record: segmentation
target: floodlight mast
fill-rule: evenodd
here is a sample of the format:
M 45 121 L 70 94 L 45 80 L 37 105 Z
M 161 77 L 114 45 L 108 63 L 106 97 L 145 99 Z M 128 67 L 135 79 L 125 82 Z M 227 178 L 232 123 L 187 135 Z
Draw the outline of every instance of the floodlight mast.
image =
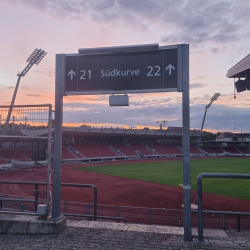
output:
M 199 141 L 201 141 L 202 133 L 204 125 L 206 115 L 207 111 L 207 109 L 211 106 L 213 102 L 217 100 L 221 94 L 217 92 L 218 93 L 216 93 L 211 97 L 210 102 L 206 105 L 205 110 L 205 111 L 202 124 L 201 129 L 201 131 Z
M 26 67 L 24 68 L 22 72 L 17 74 L 18 78 L 15 89 L 13 95 L 10 107 L 8 113 L 4 128 L 4 134 L 8 133 L 7 132 L 10 119 L 14 104 L 16 96 L 21 78 L 21 77 L 25 76 L 34 64 L 38 65 L 45 56 L 48 53 L 44 51 L 44 50 L 36 48 L 32 53 L 27 59 L 26 62 L 28 63 Z
M 164 126 L 164 130 L 165 128 L 165 126 L 167 122 L 170 122 L 167 120 L 157 120 L 156 123 L 160 122 L 161 125 L 163 122 Z

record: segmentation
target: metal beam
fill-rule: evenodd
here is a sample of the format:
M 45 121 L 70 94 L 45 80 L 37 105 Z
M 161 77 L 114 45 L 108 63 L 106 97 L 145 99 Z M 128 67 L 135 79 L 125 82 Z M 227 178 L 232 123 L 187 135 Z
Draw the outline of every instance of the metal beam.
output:
M 19 75 L 18 78 L 14 92 L 11 103 L 8 113 L 4 128 L 4 133 L 6 136 L 7 132 L 10 119 L 14 104 L 15 100 L 19 85 L 22 75 Z
M 92 54 L 111 53 L 128 52 L 145 51 L 154 50 L 158 50 L 159 48 L 159 44 L 145 44 L 141 45 L 136 45 L 122 46 L 106 47 L 88 48 L 81 48 L 77 51 L 81 54 Z
M 54 139 L 54 152 L 53 175 L 53 182 L 52 205 L 52 216 L 51 220 L 58 220 L 61 216 L 60 212 L 61 198 L 61 174 L 62 168 L 61 164 L 62 156 L 62 133 L 63 111 L 63 97 L 61 94 L 61 86 L 62 80 L 65 76 L 65 54 L 57 54 L 56 57 L 56 63 L 55 96 L 55 116 Z
M 184 241 L 192 241 L 191 230 L 191 189 L 190 166 L 190 115 L 189 92 L 189 45 L 183 45 L 183 59 L 182 57 L 183 70 L 182 103 L 183 129 L 182 146 L 183 144 L 183 193 L 184 215 Z

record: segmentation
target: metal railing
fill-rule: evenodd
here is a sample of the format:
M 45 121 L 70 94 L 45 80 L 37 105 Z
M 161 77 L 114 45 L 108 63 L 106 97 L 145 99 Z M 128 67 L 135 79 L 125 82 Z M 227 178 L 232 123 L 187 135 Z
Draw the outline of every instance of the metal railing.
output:
M 0 184 L 7 184 L 28 185 L 34 185 L 35 187 L 35 195 L 34 199 L 11 198 L 7 198 L 3 196 L 0 196 L 0 213 L 9 214 L 29 215 L 33 215 L 36 214 L 38 203 L 39 205 L 39 201 L 38 192 L 39 190 L 38 185 L 45 186 L 48 184 L 44 182 L 32 182 L 10 181 L 0 181 Z M 62 183 L 61 186 L 72 187 L 89 188 L 93 188 L 94 190 L 94 210 L 93 215 L 87 214 L 89 215 L 80 214 L 66 213 L 62 213 L 62 215 L 76 217 L 83 217 L 92 219 L 97 222 L 97 218 L 104 219 L 109 219 L 118 221 L 123 220 L 126 224 L 126 219 L 122 217 L 101 216 L 97 216 L 97 188 L 95 185 L 91 184 L 80 184 L 66 183 Z M 11 211 L 5 207 L 3 203 L 7 201 L 14 201 L 19 202 L 18 204 L 19 208 L 19 212 L 15 211 Z M 33 213 L 22 212 L 23 208 L 23 202 L 30 202 L 35 204 Z M 48 215 L 51 210 L 50 208 L 49 208 L 51 204 L 47 207 L 47 211 Z M 50 184 L 53 186 L 53 183 Z
M 228 215 L 237 215 L 237 222 L 238 232 L 240 229 L 240 217 L 241 215 L 245 215 L 250 216 L 250 213 L 233 212 L 219 211 L 203 211 L 202 208 L 202 179 L 205 178 L 224 178 L 243 179 L 250 179 L 250 174 L 233 174 L 215 173 L 203 173 L 198 176 L 197 181 L 198 197 L 198 227 L 199 241 L 203 241 L 203 213 L 217 214 Z M 194 211 L 192 212 L 197 212 L 197 211 L 192 210 Z
M 94 203 L 85 203 L 65 201 L 61 201 L 61 214 L 68 217 L 81 218 L 85 218 L 91 220 L 103 219 L 114 220 L 117 222 L 124 221 L 124 222 L 153 225 L 166 225 L 179 227 L 183 226 L 183 210 L 175 209 L 153 208 L 141 207 L 123 206 L 113 205 L 97 204 L 97 189 L 94 185 L 63 183 L 62 186 L 77 187 L 83 187 L 94 188 Z M 39 197 L 39 185 L 43 186 L 47 183 L 45 183 L 6 181 L 0 181 L 0 184 L 5 183 L 22 185 L 23 184 L 35 186 L 34 198 L 30 199 L 24 199 L 20 197 L 13 198 L 9 198 L 5 195 L 0 196 L 0 213 L 15 214 L 36 215 L 36 212 L 38 204 L 43 204 L 46 202 Z M 237 228 L 239 232 L 242 229 L 250 229 L 250 213 L 231 212 L 223 211 L 212 211 L 202 210 L 202 223 L 204 219 L 206 229 L 207 228 L 220 228 L 224 230 L 228 228 Z M 198 210 L 192 210 L 192 223 L 193 227 L 198 227 L 200 222 L 198 214 Z M 6 203 L 11 201 L 12 199 L 15 204 L 16 210 L 14 211 L 6 207 Z M 49 207 L 48 212 L 52 211 Z M 98 211 L 98 217 L 97 214 L 97 209 Z
M 41 196 L 43 192 L 43 197 L 47 206 L 50 200 L 49 185 L 50 179 L 51 157 L 52 122 L 52 104 L 39 104 L 37 105 L 24 105 L 4 106 L 0 106 L 0 169 L 6 171 L 5 174 L 0 174 L 0 181 L 21 181 L 23 180 L 35 182 L 47 182 L 46 189 L 39 191 Z M 19 189 L 14 191 L 3 186 L 0 186 L 0 193 L 7 194 L 13 198 L 22 197 L 29 200 L 30 196 L 29 191 L 23 186 L 23 190 Z

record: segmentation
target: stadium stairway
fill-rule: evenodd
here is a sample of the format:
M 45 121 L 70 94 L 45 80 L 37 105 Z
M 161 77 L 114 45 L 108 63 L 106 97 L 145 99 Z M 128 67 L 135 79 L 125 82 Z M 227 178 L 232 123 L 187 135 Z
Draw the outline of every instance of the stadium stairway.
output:
M 174 145 L 162 144 L 154 144 L 156 145 L 151 145 L 151 148 L 155 150 L 158 154 L 165 155 L 181 155 L 182 153 L 182 151 Z
M 72 146 L 75 150 L 81 152 L 79 153 L 83 155 L 83 156 L 87 158 L 91 158 L 102 157 L 102 155 L 98 152 L 94 150 L 93 145 L 87 144 L 89 145 L 85 144 L 73 144 Z
M 237 149 L 243 154 L 249 156 L 250 154 L 250 152 L 248 148 L 246 147 L 241 147 Z
M 29 160 L 29 158 L 22 154 L 17 150 L 13 149 L 4 149 L 6 150 L 1 150 L 0 154 L 0 158 L 1 157 L 5 159 L 12 160 Z
M 0 158 L 0 165 L 3 164 L 5 164 L 6 163 L 4 159 L 1 157 Z
M 216 156 L 216 154 L 210 150 L 206 148 L 202 147 L 204 148 L 199 148 L 199 149 L 204 155 L 209 156 Z
M 117 144 L 113 144 L 113 146 L 125 155 L 128 156 L 138 156 L 138 154 L 134 151 L 139 151 L 132 145 L 127 146 L 125 145 Z
M 110 145 L 109 148 L 119 156 L 125 156 L 125 155 L 112 145 Z
M 159 153 L 154 150 L 154 149 L 149 146 L 144 146 L 154 155 L 159 155 Z
M 224 148 L 223 148 L 227 154 L 234 155 L 238 155 L 238 156 L 243 154 L 235 147 L 226 147 Z
M 220 147 L 208 147 L 208 149 L 212 151 L 213 152 L 215 153 L 213 154 L 220 155 L 224 155 L 227 153 Z
M 195 155 L 202 155 L 202 153 L 199 149 L 192 146 L 190 146 L 190 154 Z
M 152 152 L 147 148 L 143 145 L 139 144 L 135 144 L 133 145 L 136 150 L 145 156 L 148 155 L 152 155 Z
M 72 153 L 70 153 L 72 152 L 68 150 L 67 147 L 66 148 L 63 144 L 62 149 L 62 159 L 76 159 L 77 157 Z

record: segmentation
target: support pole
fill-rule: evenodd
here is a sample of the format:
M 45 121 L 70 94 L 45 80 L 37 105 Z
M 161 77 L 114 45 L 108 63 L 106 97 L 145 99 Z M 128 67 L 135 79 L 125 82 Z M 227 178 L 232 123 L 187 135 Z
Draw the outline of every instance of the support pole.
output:
M 207 105 L 205 111 L 204 115 L 201 129 L 201 133 L 202 133 L 204 125 L 206 115 L 207 111 L 207 107 L 208 109 Z
M 184 241 L 192 241 L 191 228 L 191 190 L 190 167 L 190 119 L 189 96 L 189 44 L 184 44 L 183 47 L 183 84 L 182 101 L 183 105 L 182 109 L 183 121 L 183 134 L 182 138 L 183 152 L 183 193 L 184 215 Z
M 197 187 L 198 203 L 198 231 L 199 241 L 203 241 L 203 213 L 202 209 L 203 211 L 202 204 L 202 180 L 203 176 L 204 175 L 200 174 L 197 179 Z
M 19 74 L 18 77 L 18 78 L 14 92 L 11 103 L 8 113 L 4 128 L 4 133 L 6 136 L 7 132 L 10 119 L 14 104 L 15 100 L 19 85 L 22 75 L 23 74 Z
M 201 141 L 202 133 L 204 125 L 206 115 L 208 106 L 207 105 L 205 111 L 202 124 L 201 129 L 199 141 Z
M 47 175 L 46 196 L 46 201 L 47 211 L 49 211 L 50 193 L 50 185 L 51 165 L 51 136 L 52 118 L 52 105 L 49 105 L 49 109 L 48 126 L 48 138 L 47 155 Z
M 54 139 L 54 154 L 53 177 L 53 181 L 52 204 L 52 216 L 51 220 L 58 220 L 61 216 L 60 210 L 61 202 L 61 173 L 62 169 L 61 165 L 62 153 L 62 132 L 63 110 L 63 97 L 61 94 L 61 85 L 65 76 L 65 54 L 57 54 L 56 57 L 56 77 L 55 82 L 56 80 L 55 87 L 55 116 Z

